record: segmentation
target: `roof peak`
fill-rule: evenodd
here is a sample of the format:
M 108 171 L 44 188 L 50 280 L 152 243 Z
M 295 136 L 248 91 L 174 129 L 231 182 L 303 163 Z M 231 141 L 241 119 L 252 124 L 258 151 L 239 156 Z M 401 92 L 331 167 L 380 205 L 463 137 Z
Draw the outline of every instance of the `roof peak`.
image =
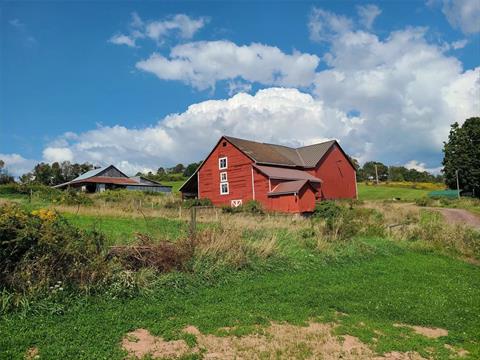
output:
M 281 144 L 272 143 L 253 140 L 242 138 L 235 137 L 227 135 L 225 135 L 221 136 L 227 139 L 231 139 L 245 141 L 261 144 L 265 145 L 269 145 L 278 146 L 286 148 L 293 150 L 296 150 L 304 148 L 313 146 L 327 143 L 332 142 L 336 142 L 336 140 L 335 139 L 327 140 L 325 141 L 303 146 L 297 147 L 293 147 Z
M 331 140 L 321 143 L 295 148 L 283 145 L 248 140 L 224 135 L 222 138 L 224 138 L 257 163 L 292 167 L 309 168 L 314 168 L 336 141 L 337 140 Z

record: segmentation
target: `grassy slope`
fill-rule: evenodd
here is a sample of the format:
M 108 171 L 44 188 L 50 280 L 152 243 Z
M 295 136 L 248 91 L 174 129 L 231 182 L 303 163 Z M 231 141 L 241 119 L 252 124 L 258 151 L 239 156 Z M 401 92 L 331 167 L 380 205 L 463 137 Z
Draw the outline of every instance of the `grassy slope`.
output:
M 119 346 L 120 340 L 128 331 L 142 327 L 167 338 L 178 337 L 179 329 L 189 324 L 197 325 L 202 332 L 213 332 L 220 327 L 238 325 L 240 333 L 255 324 L 266 324 L 270 321 L 287 321 L 299 324 L 311 318 L 322 318 L 326 321 L 331 320 L 334 309 L 349 315 L 341 318 L 339 332 L 358 336 L 380 351 L 401 350 L 417 350 L 424 354 L 427 347 L 435 349 L 437 358 L 446 358 L 447 354 L 442 341 L 470 350 L 473 359 L 480 357 L 480 302 L 480 268 L 447 257 L 405 249 L 388 241 L 371 239 L 349 249 L 341 260 L 327 262 L 319 256 L 302 249 L 287 249 L 289 260 L 271 263 L 269 271 L 249 270 L 224 275 L 213 287 L 202 283 L 200 279 L 191 279 L 186 275 L 171 275 L 163 287 L 158 287 L 150 294 L 126 300 L 92 298 L 84 303 L 66 307 L 61 315 L 51 315 L 55 308 L 47 308 L 39 313 L 25 318 L 15 314 L 0 322 L 0 358 L 21 359 L 26 348 L 38 346 L 42 358 L 83 359 L 120 359 L 124 357 Z M 450 330 L 448 337 L 442 340 L 429 340 L 404 329 L 393 327 L 393 322 L 437 326 Z M 372 332 L 379 329 L 385 336 L 379 336 Z M 378 343 L 372 342 L 372 337 L 378 337 Z
M 181 180 L 179 181 L 161 181 L 162 185 L 172 186 L 172 192 L 176 193 L 177 191 L 178 193 L 179 188 L 184 184 L 185 180 Z
M 187 224 L 181 221 L 162 218 L 148 218 L 147 222 L 143 217 L 117 217 L 103 216 L 99 217 L 84 215 L 77 215 L 66 213 L 63 215 L 72 223 L 82 228 L 89 229 L 97 229 L 103 232 L 106 236 L 109 244 L 127 244 L 132 242 L 135 238 L 134 234 L 138 232 L 150 235 L 158 239 L 173 240 L 185 235 L 187 231 Z
M 408 200 L 412 201 L 419 198 L 426 197 L 430 190 L 424 190 L 409 188 L 392 187 L 382 186 L 366 185 L 359 182 L 358 187 L 359 199 L 364 200 L 383 200 L 388 199 L 399 198 L 402 200 Z

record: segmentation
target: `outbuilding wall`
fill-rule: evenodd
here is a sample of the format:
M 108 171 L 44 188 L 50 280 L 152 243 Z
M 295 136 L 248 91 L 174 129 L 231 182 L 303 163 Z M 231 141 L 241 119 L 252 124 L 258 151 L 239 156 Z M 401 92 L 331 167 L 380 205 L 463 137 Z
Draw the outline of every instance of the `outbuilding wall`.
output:
M 325 156 L 317 168 L 308 170 L 309 173 L 323 180 L 320 191 L 320 199 L 341 199 L 356 198 L 357 194 L 356 185 L 356 172 L 342 151 L 339 149 L 337 145 L 334 145 Z

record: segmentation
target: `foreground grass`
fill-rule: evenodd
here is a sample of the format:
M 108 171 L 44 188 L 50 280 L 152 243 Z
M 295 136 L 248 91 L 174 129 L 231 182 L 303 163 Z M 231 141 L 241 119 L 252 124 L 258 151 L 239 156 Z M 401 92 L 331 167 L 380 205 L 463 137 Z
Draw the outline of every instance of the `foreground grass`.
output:
M 285 321 L 300 325 L 310 319 L 339 322 L 337 332 L 353 334 L 380 352 L 415 350 L 426 356 L 430 353 L 435 358 L 448 358 L 444 343 L 468 350 L 472 359 L 480 358 L 480 268 L 454 259 L 423 251 L 419 251 L 381 239 L 358 240 L 338 251 L 336 257 L 326 257 L 292 244 L 286 236 L 282 241 L 285 259 L 272 261 L 261 268 L 225 273 L 215 278 L 182 274 L 166 274 L 151 293 L 124 300 L 102 297 L 96 297 L 71 300 L 71 305 L 62 307 L 45 303 L 42 309 L 28 316 L 18 314 L 10 315 L 0 320 L 0 359 L 22 359 L 27 348 L 38 347 L 42 359 L 122 359 L 125 355 L 120 348 L 120 341 L 126 333 L 137 328 L 145 328 L 166 338 L 178 338 L 180 329 L 187 325 L 195 325 L 203 332 L 214 333 L 222 326 L 236 326 L 238 333 L 250 332 L 255 324 L 267 325 L 272 321 Z M 433 340 L 393 326 L 394 322 L 445 328 L 450 332 L 447 337 Z M 335 311 L 348 315 L 338 317 Z
M 358 187 L 358 194 L 360 200 L 391 200 L 397 198 L 404 200 L 411 201 L 425 197 L 431 190 L 416 189 L 410 188 L 394 187 L 378 185 L 367 185 L 359 182 Z

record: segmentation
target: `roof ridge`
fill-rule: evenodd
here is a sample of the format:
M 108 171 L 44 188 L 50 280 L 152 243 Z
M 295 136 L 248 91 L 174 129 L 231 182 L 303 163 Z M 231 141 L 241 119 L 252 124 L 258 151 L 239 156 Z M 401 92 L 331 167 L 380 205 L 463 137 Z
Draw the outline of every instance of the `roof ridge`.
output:
M 296 148 L 294 149 L 302 163 L 302 166 L 305 167 L 305 161 L 298 150 L 298 148 Z
M 295 150 L 301 149 L 314 146 L 322 144 L 325 144 L 329 142 L 335 142 L 338 140 L 333 139 L 331 140 L 329 140 L 325 141 L 312 144 L 295 148 Z

